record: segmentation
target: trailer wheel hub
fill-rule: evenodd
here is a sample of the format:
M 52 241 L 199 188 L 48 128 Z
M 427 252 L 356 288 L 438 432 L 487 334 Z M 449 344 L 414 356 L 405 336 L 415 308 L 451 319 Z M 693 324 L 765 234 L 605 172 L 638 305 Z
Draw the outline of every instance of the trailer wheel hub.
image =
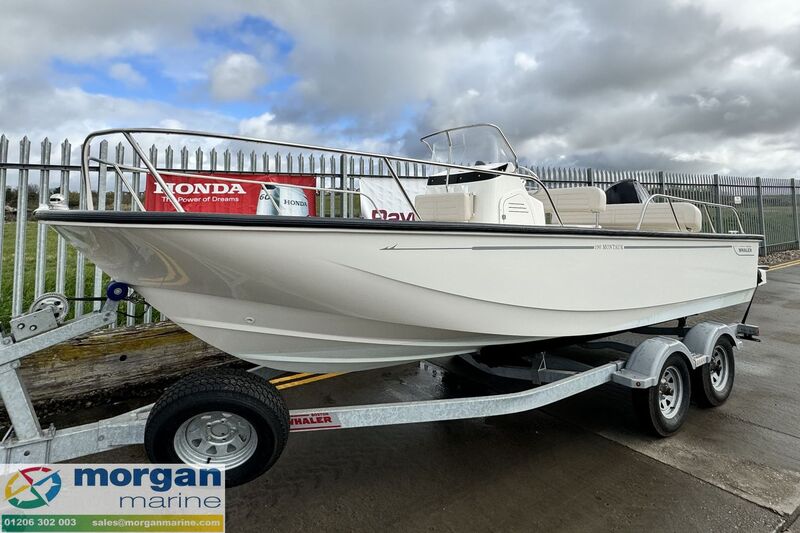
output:
M 221 464 L 229 468 L 233 468 L 242 464 L 250 458 L 256 450 L 258 438 L 254 427 L 244 418 L 236 414 L 218 411 L 201 413 L 186 420 L 179 428 L 174 437 L 174 446 L 179 459 L 188 464 Z
M 711 362 L 709 364 L 710 378 L 711 384 L 714 389 L 719 391 L 724 389 L 727 384 L 729 373 L 727 363 L 727 354 L 723 346 L 717 345 L 714 349 Z
M 663 416 L 668 419 L 674 418 L 680 408 L 684 392 L 684 383 L 678 370 L 674 366 L 669 366 L 664 370 L 660 380 L 659 391 L 659 407 Z

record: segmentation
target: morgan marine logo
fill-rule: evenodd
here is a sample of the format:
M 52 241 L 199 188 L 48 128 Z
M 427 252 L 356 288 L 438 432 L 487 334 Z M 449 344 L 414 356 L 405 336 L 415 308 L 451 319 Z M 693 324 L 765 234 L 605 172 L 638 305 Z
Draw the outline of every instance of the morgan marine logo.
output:
M 61 478 L 58 471 L 54 471 L 50 468 L 42 466 L 21 469 L 10 477 L 6 484 L 4 494 L 6 499 L 11 505 L 20 509 L 33 509 L 48 505 L 59 493 L 61 488 Z

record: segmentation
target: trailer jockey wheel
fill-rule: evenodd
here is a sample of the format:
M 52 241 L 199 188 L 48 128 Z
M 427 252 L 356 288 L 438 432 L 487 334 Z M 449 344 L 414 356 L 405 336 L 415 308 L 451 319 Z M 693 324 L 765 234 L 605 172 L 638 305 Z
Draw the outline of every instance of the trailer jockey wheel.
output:
M 701 366 L 694 371 L 693 381 L 695 398 L 700 405 L 706 407 L 715 407 L 724 403 L 731 394 L 735 375 L 735 368 L 733 348 L 733 344 L 727 336 L 718 338 L 711 355 L 711 361 L 707 364 Z
M 647 430 L 659 436 L 666 437 L 676 432 L 682 425 L 687 414 L 691 398 L 691 384 L 689 371 L 683 355 L 679 353 L 674 353 L 667 358 L 660 370 L 657 384 L 647 389 L 634 390 L 634 406 L 640 419 Z
M 194 465 L 216 465 L 225 467 L 226 487 L 236 486 L 258 477 L 271 467 L 283 451 L 288 437 L 289 423 L 288 408 L 276 388 L 267 381 L 243 370 L 218 369 L 192 374 L 172 385 L 158 400 L 151 411 L 146 425 L 144 443 L 149 460 L 155 463 L 182 463 Z

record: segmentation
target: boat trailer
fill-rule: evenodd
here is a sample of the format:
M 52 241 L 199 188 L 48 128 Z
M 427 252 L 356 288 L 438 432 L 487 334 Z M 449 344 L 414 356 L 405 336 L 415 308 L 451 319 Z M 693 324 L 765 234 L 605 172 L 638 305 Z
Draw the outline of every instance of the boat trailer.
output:
M 150 459 L 156 462 L 218 463 L 239 474 L 228 478 L 229 486 L 245 482 L 268 470 L 283 450 L 288 432 L 340 429 L 496 416 L 536 409 L 610 382 L 632 389 L 636 406 L 650 431 L 665 437 L 677 431 L 685 418 L 691 397 L 702 405 L 717 406 L 726 400 L 732 389 L 734 374 L 733 349 L 741 349 L 742 339 L 757 340 L 758 327 L 739 323 L 703 322 L 692 327 L 681 340 L 665 336 L 652 336 L 637 346 L 626 360 L 617 360 L 595 367 L 541 353 L 529 368 L 487 366 L 468 353 L 461 358 L 481 370 L 498 376 L 529 380 L 533 387 L 519 392 L 473 397 L 309 409 L 289 410 L 273 385 L 264 376 L 264 370 L 202 372 L 188 376 L 169 388 L 157 402 L 113 417 L 65 429 L 42 428 L 19 372 L 20 360 L 33 353 L 116 322 L 119 303 L 129 296 L 130 287 L 114 281 L 107 287 L 106 298 L 100 309 L 67 322 L 63 295 L 52 295 L 38 299 L 29 313 L 12 319 L 10 335 L 0 337 L 0 394 L 12 425 L 0 444 L 4 463 L 57 463 L 124 446 L 144 443 Z M 219 443 L 233 443 L 231 433 L 235 433 L 237 446 L 229 455 L 218 453 Z M 264 455 L 255 456 L 255 449 L 245 449 L 256 440 L 272 448 Z M 234 393 L 240 396 L 237 403 L 215 407 L 214 399 L 228 398 Z M 191 406 L 202 404 L 206 395 L 210 402 L 200 414 Z M 201 439 L 180 439 L 180 434 L 196 434 L 201 429 Z M 213 395 L 223 389 L 227 396 Z M 249 437 L 253 431 L 260 439 Z

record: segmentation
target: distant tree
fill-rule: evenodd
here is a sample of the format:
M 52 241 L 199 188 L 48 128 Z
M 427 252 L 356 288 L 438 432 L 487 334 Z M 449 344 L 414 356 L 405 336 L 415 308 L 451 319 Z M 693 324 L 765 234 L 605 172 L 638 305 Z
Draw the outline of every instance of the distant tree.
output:
M 38 185 L 34 184 L 29 184 L 28 188 L 27 201 L 28 209 L 34 209 L 38 207 L 39 201 L 39 189 Z
M 6 206 L 16 207 L 17 203 L 18 195 L 17 189 L 13 189 L 7 186 L 6 189 L 6 193 L 5 200 Z
M 34 209 L 38 207 L 39 197 L 39 186 L 34 184 L 29 186 L 28 189 L 27 200 L 29 209 Z M 6 194 L 5 205 L 16 208 L 18 200 L 18 189 L 7 186 L 6 189 Z

